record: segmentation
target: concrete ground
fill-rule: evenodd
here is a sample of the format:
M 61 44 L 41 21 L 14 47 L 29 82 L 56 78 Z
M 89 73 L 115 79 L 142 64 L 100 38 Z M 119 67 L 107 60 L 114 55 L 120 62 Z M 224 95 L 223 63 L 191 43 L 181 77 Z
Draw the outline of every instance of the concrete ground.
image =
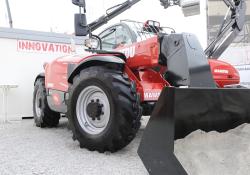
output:
M 139 158 L 136 152 L 147 120 L 144 118 L 143 125 L 138 134 L 131 144 L 122 150 L 114 154 L 109 153 L 101 154 L 97 152 L 93 152 L 80 148 L 78 142 L 72 140 L 72 135 L 71 131 L 67 129 L 67 121 L 64 117 L 57 128 L 47 128 L 43 129 L 35 127 L 32 119 L 26 120 L 19 122 L 8 124 L 0 124 L 0 175 L 29 175 L 33 174 L 40 175 L 69 175 L 73 174 L 90 175 L 147 175 L 147 172 Z M 224 174 L 231 175 L 248 175 L 250 171 L 250 125 L 245 124 L 237 128 L 221 134 L 214 132 L 205 133 L 201 131 L 196 131 L 192 133 L 184 139 L 177 140 L 175 143 L 175 153 L 190 175 L 210 175 L 208 174 L 218 175 Z

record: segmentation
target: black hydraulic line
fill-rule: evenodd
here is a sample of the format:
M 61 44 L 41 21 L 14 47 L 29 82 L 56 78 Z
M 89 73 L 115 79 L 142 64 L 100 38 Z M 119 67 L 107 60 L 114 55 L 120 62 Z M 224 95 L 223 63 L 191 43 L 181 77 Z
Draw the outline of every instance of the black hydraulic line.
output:
M 99 43 L 100 50 L 102 50 L 102 42 L 100 37 L 96 35 L 93 35 L 92 33 L 91 37 L 93 37 L 97 39 Z
M 8 16 L 10 28 L 13 28 L 13 22 L 10 9 L 9 2 L 10 1 L 6 0 L 6 4 Z

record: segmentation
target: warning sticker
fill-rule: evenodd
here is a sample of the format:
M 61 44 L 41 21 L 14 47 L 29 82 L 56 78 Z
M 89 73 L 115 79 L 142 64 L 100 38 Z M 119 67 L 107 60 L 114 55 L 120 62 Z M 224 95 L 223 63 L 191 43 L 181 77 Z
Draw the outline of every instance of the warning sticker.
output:
M 158 99 L 160 95 L 161 91 L 156 92 L 148 91 L 149 92 L 144 92 L 144 100 L 147 101 L 152 101 L 150 100 L 154 101 Z

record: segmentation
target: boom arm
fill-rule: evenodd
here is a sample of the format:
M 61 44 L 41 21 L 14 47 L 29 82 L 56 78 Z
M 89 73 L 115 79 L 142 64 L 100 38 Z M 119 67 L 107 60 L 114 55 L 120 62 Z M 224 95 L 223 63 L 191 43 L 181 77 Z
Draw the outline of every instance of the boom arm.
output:
M 97 29 L 102 26 L 115 17 L 127 10 L 134 5 L 140 1 L 141 0 L 128 0 L 124 2 L 124 3 L 116 5 L 110 8 L 106 11 L 106 15 L 101 16 L 101 17 L 89 24 L 89 27 L 90 31 L 93 31 Z
M 78 35 L 79 36 L 84 35 L 84 36 L 99 28 L 115 17 L 119 15 L 140 1 L 142 0 L 128 0 L 120 4 L 116 5 L 112 7 L 107 10 L 105 15 L 102 16 L 96 20 L 87 25 L 86 23 L 86 19 L 85 12 L 86 14 L 85 0 L 72 0 L 72 3 L 80 7 L 80 13 L 78 19 L 82 20 L 80 23 L 80 25 L 78 21 L 74 21 L 77 23 L 75 25 L 82 28 L 84 32 Z M 180 0 L 159 0 L 162 6 L 164 6 L 164 8 L 168 8 L 170 6 L 176 5 L 180 5 Z M 84 14 L 81 14 L 81 8 L 85 9 L 84 10 Z M 80 30 L 79 27 L 78 30 Z M 77 36 L 77 31 L 76 34 Z
M 223 0 L 226 5 L 228 6 L 228 10 L 221 25 L 220 29 L 215 40 L 209 45 L 205 51 L 205 54 L 210 58 L 218 59 L 222 54 L 229 46 L 241 31 L 244 25 L 245 20 L 245 16 L 246 6 L 245 0 Z M 231 11 L 231 15 L 229 19 L 227 19 L 230 11 Z

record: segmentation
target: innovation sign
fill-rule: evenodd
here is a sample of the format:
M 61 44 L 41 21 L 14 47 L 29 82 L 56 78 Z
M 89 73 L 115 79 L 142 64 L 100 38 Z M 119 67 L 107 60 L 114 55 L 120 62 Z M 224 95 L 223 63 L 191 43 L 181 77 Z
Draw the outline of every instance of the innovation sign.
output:
M 33 41 L 29 40 L 17 40 L 17 50 L 21 52 L 30 52 L 47 53 L 62 53 L 67 54 L 71 53 L 71 45 L 69 44 L 54 43 L 48 42 Z

